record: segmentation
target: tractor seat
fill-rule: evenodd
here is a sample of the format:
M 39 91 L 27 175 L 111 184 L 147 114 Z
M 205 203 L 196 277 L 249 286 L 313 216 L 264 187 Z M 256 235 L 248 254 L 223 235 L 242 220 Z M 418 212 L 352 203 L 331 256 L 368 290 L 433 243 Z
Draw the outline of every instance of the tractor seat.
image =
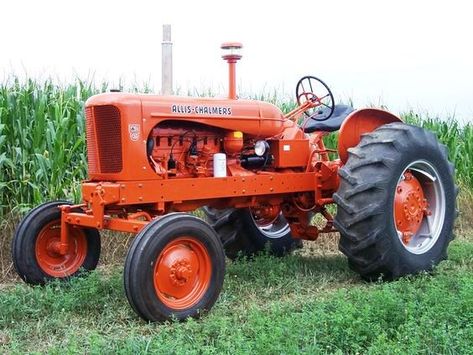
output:
M 354 111 L 354 108 L 348 105 L 338 104 L 340 105 L 335 105 L 333 113 L 331 117 L 325 121 L 318 121 L 314 119 L 306 118 L 302 126 L 305 126 L 304 131 L 306 133 L 311 133 L 317 131 L 322 131 L 331 132 L 339 130 L 341 125 L 345 119 L 350 113 Z M 318 111 L 318 115 L 323 115 L 329 108 L 323 107 Z M 306 121 L 309 120 L 309 122 Z

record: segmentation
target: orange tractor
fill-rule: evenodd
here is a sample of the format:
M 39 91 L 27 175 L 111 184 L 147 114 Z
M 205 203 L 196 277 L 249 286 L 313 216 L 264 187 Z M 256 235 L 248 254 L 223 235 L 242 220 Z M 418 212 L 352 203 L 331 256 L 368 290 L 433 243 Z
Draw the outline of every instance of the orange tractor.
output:
M 138 316 L 150 321 L 195 317 L 213 306 L 221 291 L 225 272 L 225 256 L 251 255 L 264 250 L 276 255 L 284 255 L 300 245 L 302 240 L 316 240 L 321 233 L 340 231 L 339 249 L 347 256 L 350 267 L 366 279 L 392 279 L 430 269 L 446 257 L 447 246 L 451 240 L 455 212 L 456 187 L 453 180 L 454 168 L 447 158 L 447 150 L 431 132 L 404 123 L 395 115 L 379 109 L 354 110 L 349 106 L 335 105 L 332 93 L 322 81 L 310 76 L 302 78 L 297 85 L 297 108 L 286 114 L 272 104 L 259 101 L 238 99 L 235 88 L 235 66 L 240 57 L 240 43 L 225 43 L 223 57 L 229 64 L 229 98 L 195 98 L 130 94 L 114 92 L 92 96 L 85 104 L 89 178 L 82 183 L 82 203 L 74 205 L 66 201 L 55 201 L 40 205 L 26 215 L 16 230 L 12 250 L 15 269 L 24 281 L 31 284 L 41 284 L 53 279 L 68 279 L 96 267 L 100 252 L 100 229 L 137 233 L 126 258 L 124 276 L 126 296 Z M 323 137 L 338 130 L 338 159 L 330 159 L 337 151 L 325 148 Z M 205 220 L 187 213 L 202 207 Z M 318 213 L 326 222 L 322 227 L 311 222 Z

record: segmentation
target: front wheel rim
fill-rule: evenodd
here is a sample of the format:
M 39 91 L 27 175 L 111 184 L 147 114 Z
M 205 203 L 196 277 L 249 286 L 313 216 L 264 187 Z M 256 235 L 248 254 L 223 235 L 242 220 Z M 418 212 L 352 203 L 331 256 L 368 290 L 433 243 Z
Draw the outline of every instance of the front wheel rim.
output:
M 437 171 L 432 164 L 424 160 L 418 160 L 409 164 L 401 174 L 396 187 L 394 199 L 394 223 L 399 240 L 405 249 L 414 254 L 423 254 L 431 250 L 439 238 L 443 228 L 446 211 L 445 205 L 446 201 L 444 187 Z
M 172 309 L 181 310 L 192 307 L 200 301 L 210 285 L 212 264 L 210 256 L 206 247 L 201 241 L 189 236 L 184 236 L 176 239 L 167 244 L 159 254 L 154 269 L 153 278 L 156 294 L 163 304 Z
M 73 227 L 69 232 L 69 247 L 67 253 L 63 255 L 58 252 L 58 247 L 60 240 L 61 220 L 54 220 L 45 225 L 38 234 L 35 245 L 35 254 L 38 265 L 46 274 L 52 277 L 67 277 L 72 275 L 78 271 L 83 264 L 87 254 L 87 239 L 84 231 Z

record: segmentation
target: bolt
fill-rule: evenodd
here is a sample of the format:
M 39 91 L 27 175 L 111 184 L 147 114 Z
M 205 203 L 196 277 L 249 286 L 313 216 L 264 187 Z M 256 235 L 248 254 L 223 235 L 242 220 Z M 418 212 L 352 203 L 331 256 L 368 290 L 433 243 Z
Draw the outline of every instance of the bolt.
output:
M 402 193 L 402 188 L 399 186 L 398 185 L 397 191 L 398 193 Z

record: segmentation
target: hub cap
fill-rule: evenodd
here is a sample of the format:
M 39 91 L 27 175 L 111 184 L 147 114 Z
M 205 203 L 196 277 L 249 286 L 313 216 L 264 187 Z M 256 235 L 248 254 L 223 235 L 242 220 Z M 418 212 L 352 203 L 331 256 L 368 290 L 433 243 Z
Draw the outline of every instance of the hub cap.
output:
M 201 242 L 191 237 L 186 236 L 177 238 L 166 246 L 159 255 L 154 270 L 154 285 L 156 293 L 160 300 L 168 307 L 174 309 L 185 309 L 194 306 L 202 297 L 208 288 L 210 283 L 211 275 L 211 260 L 206 248 Z
M 59 254 L 60 232 L 60 220 L 56 220 L 49 223 L 41 229 L 36 240 L 35 249 L 35 255 L 38 264 L 43 271 L 50 276 L 55 277 L 66 277 L 71 275 L 78 271 L 83 264 L 87 254 L 87 240 L 83 230 L 75 228 L 70 228 L 70 242 L 68 252 L 64 255 Z
M 423 254 L 432 248 L 435 244 L 441 232 L 445 215 L 445 198 L 443 186 L 436 170 L 431 164 L 424 160 L 420 160 L 409 164 L 402 174 L 398 182 L 395 193 L 394 202 L 394 220 L 398 236 L 403 246 L 412 253 L 417 254 Z

